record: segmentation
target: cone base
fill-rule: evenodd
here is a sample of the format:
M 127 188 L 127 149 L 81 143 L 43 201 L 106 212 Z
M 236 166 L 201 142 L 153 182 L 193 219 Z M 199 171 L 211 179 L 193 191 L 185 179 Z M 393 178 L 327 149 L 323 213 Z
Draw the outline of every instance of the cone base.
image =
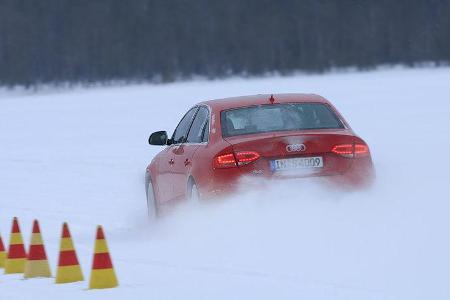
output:
M 59 284 L 75 282 L 82 281 L 84 281 L 84 278 L 81 269 L 79 265 L 76 265 L 72 266 L 62 266 L 58 267 L 57 272 L 55 283 Z
M 47 260 L 27 260 L 25 266 L 24 278 L 48 277 L 51 277 L 51 272 L 49 266 L 49 264 Z
M 113 288 L 118 286 L 118 283 L 117 278 L 115 274 L 114 269 L 98 269 L 96 270 L 92 270 L 91 275 L 89 287 L 89 289 L 102 289 Z
M 3 251 L 1 252 L 0 253 L 0 268 L 4 268 L 5 266 L 6 254 L 7 253 Z
M 25 258 L 20 258 L 16 259 L 6 259 L 5 264 L 5 274 L 11 274 L 24 273 L 25 269 Z

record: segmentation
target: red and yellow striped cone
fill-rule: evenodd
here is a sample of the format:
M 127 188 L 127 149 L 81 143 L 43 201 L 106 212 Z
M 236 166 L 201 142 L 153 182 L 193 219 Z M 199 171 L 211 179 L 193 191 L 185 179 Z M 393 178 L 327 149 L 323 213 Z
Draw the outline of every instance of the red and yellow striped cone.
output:
M 9 246 L 7 256 L 5 263 L 5 274 L 23 273 L 25 269 L 26 255 L 25 249 L 24 247 L 23 240 L 17 218 L 14 216 L 12 227 Z
M 5 249 L 1 235 L 0 236 L 0 268 L 4 268 L 5 267 L 5 263 L 6 255 Z
M 51 273 L 41 234 L 38 221 L 34 219 L 31 240 L 30 244 L 27 258 L 25 266 L 24 278 L 47 277 L 51 277 Z
M 59 284 L 83 281 L 84 279 L 78 259 L 76 253 L 71 236 L 67 223 L 63 224 L 60 246 L 60 250 L 56 278 L 55 283 Z
M 93 262 L 90 280 L 89 289 L 98 289 L 113 288 L 118 286 L 117 278 L 113 267 L 108 248 L 103 231 L 102 227 L 98 225 L 97 229 Z

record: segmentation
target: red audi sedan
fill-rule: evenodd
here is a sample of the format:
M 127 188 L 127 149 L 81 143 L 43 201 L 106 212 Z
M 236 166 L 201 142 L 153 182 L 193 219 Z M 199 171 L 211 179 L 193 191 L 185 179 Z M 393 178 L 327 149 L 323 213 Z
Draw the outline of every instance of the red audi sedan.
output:
M 374 170 L 368 145 L 356 135 L 342 116 L 329 101 L 318 95 L 306 94 L 277 94 L 275 95 L 258 95 L 230 98 L 201 102 L 190 109 L 183 117 L 170 138 L 166 131 L 153 132 L 149 139 L 149 144 L 164 146 L 163 150 L 155 156 L 146 171 L 146 182 L 147 202 L 150 215 L 156 215 L 161 207 L 175 200 L 186 199 L 206 199 L 228 194 L 237 190 L 241 179 L 245 177 L 273 180 L 287 178 L 318 177 L 339 185 L 360 187 L 371 183 L 374 177 Z

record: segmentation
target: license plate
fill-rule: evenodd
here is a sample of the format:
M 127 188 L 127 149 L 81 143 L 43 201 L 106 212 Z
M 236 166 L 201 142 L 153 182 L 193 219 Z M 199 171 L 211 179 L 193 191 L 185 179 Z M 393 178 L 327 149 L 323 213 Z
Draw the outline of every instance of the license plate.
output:
M 323 158 L 319 156 L 316 157 L 306 157 L 298 158 L 282 159 L 274 160 L 270 161 L 270 166 L 272 171 L 278 171 L 291 170 L 302 169 L 323 168 Z

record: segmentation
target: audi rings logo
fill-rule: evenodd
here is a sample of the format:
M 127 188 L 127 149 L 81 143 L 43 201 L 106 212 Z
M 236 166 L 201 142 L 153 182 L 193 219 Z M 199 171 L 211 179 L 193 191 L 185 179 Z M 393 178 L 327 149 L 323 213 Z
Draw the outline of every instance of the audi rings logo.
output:
M 290 144 L 286 146 L 286 151 L 289 152 L 302 152 L 306 150 L 306 146 L 303 144 Z

